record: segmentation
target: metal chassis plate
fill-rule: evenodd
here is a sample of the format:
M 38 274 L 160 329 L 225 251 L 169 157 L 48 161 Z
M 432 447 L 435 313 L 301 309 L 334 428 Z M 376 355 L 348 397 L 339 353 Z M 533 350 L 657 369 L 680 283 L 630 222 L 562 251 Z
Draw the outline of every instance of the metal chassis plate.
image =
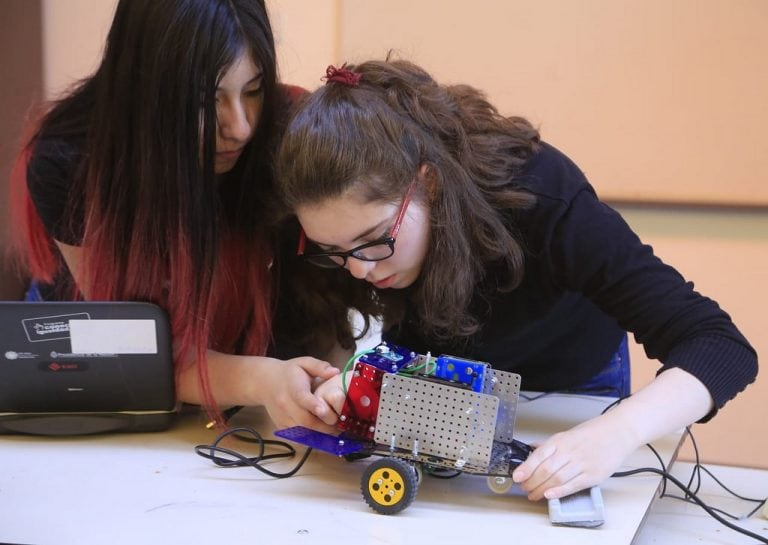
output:
M 519 395 L 521 384 L 521 375 L 501 370 L 487 369 L 489 375 L 486 379 L 485 384 L 485 393 L 489 394 L 498 398 L 500 402 L 494 439 L 499 442 L 506 443 L 510 443 L 513 439 L 517 405 L 519 400 Z
M 453 460 L 456 469 L 462 469 L 465 464 L 480 468 L 488 468 L 492 451 L 500 400 L 497 396 L 401 375 L 387 374 L 382 379 L 381 395 L 374 442 L 395 448 L 411 451 L 414 456 L 427 455 Z

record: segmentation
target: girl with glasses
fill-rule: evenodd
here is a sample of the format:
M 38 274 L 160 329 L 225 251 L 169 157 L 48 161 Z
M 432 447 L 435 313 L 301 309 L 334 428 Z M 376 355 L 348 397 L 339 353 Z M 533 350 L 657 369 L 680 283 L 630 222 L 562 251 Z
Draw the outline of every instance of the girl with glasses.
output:
M 317 314 L 306 313 L 306 322 L 343 344 L 352 336 L 346 312 L 351 308 L 383 322 L 383 340 L 423 353 L 448 354 L 489 362 L 496 368 L 519 373 L 527 390 L 629 393 L 625 337 L 628 330 L 662 366 L 656 379 L 604 415 L 547 439 L 513 475 L 533 499 L 561 497 L 596 484 L 610 476 L 630 453 L 646 442 L 697 421 L 705 421 L 756 378 L 756 353 L 715 301 L 696 293 L 676 270 L 660 261 L 613 209 L 601 202 L 579 168 L 557 149 L 541 140 L 538 132 L 525 118 L 501 116 L 479 91 L 466 85 L 440 86 L 423 69 L 404 61 L 372 61 L 339 69 L 329 67 L 326 83 L 301 104 L 287 127 L 278 157 L 278 180 L 285 203 L 301 224 L 297 253 L 304 262 L 319 266 L 312 285 L 323 288 L 308 295 Z M 344 398 L 338 376 L 317 389 L 339 412 Z
M 278 84 L 274 40 L 263 0 L 123 0 L 118 3 L 99 68 L 45 111 L 16 166 L 14 210 L 24 231 L 19 247 L 34 283 L 28 298 L 150 301 L 164 307 L 171 319 L 177 368 L 177 394 L 180 401 L 203 404 L 222 419 L 217 407 L 225 405 L 264 405 L 279 426 L 323 424 L 316 416 L 330 413 L 328 406 L 311 392 L 312 380 L 332 377 L 339 372 L 323 360 L 297 356 L 307 351 L 274 340 L 285 339 L 280 321 L 291 314 L 283 311 L 276 284 L 283 268 L 273 249 L 274 233 L 264 224 L 272 187 L 271 162 L 281 126 L 301 90 Z

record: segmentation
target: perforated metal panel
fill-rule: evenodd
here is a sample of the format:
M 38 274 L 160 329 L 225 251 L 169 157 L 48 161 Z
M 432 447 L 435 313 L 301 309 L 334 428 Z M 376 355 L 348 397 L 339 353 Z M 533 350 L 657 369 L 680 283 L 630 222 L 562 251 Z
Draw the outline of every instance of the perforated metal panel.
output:
M 467 463 L 483 467 L 489 466 L 499 405 L 499 397 L 430 381 L 400 375 L 386 374 L 382 380 L 381 396 L 374 438 L 375 442 L 399 448 L 456 460 L 455 467 L 460 470 Z
M 485 393 L 489 394 L 498 398 L 500 402 L 494 439 L 501 442 L 507 443 L 512 442 L 521 381 L 520 375 L 514 373 L 491 369 L 487 370 L 488 375 L 485 382 Z

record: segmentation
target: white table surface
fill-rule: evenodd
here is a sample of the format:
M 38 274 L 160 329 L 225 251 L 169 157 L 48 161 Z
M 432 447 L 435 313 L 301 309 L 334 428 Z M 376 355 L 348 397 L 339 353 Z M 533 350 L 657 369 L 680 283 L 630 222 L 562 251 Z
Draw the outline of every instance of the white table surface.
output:
M 202 415 L 186 414 L 170 431 L 144 434 L 115 434 L 67 438 L 0 435 L 0 542 L 30 544 L 187 544 L 192 543 L 325 544 L 431 544 L 517 542 L 524 543 L 619 544 L 632 542 L 656 494 L 660 478 L 650 474 L 610 480 L 603 485 L 606 523 L 596 530 L 553 526 L 549 522 L 546 503 L 533 503 L 518 494 L 496 495 L 488 490 L 484 477 L 465 475 L 446 480 L 424 477 L 413 505 L 394 517 L 372 513 L 360 495 L 360 477 L 367 460 L 351 463 L 321 452 L 314 452 L 296 477 L 275 480 L 250 468 L 224 469 L 194 454 L 193 445 L 212 442 L 216 434 L 204 428 Z M 518 438 L 531 443 L 599 413 L 611 400 L 604 398 L 554 395 L 519 404 L 516 431 Z M 683 513 L 658 501 L 635 543 L 655 543 L 656 535 L 665 543 L 700 542 L 731 543 L 732 532 L 702 523 L 695 532 L 680 532 L 678 522 L 697 525 L 707 518 L 697 507 Z M 233 422 L 270 430 L 262 410 L 249 409 L 236 416 Z M 669 435 L 655 445 L 666 461 L 673 459 L 680 441 L 680 433 Z M 659 464 L 647 448 L 642 448 L 632 455 L 623 469 Z M 295 460 L 270 463 L 270 469 L 286 471 L 295 465 Z M 239 441 L 227 445 L 253 455 L 256 449 Z

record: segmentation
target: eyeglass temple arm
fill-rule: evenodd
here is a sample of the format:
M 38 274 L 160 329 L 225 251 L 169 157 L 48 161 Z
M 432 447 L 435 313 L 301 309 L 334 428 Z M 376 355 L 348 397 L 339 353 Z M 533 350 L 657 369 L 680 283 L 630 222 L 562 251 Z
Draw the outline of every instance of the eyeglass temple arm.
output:
M 413 178 L 415 179 L 410 183 L 399 212 L 392 229 L 390 236 L 392 239 L 396 238 L 398 233 L 401 226 L 402 221 L 411 199 L 414 188 L 416 184 L 417 178 Z
M 297 256 L 300 256 L 304 254 L 306 243 L 306 236 L 304 231 L 303 228 L 300 228 L 300 235 L 297 250 Z

